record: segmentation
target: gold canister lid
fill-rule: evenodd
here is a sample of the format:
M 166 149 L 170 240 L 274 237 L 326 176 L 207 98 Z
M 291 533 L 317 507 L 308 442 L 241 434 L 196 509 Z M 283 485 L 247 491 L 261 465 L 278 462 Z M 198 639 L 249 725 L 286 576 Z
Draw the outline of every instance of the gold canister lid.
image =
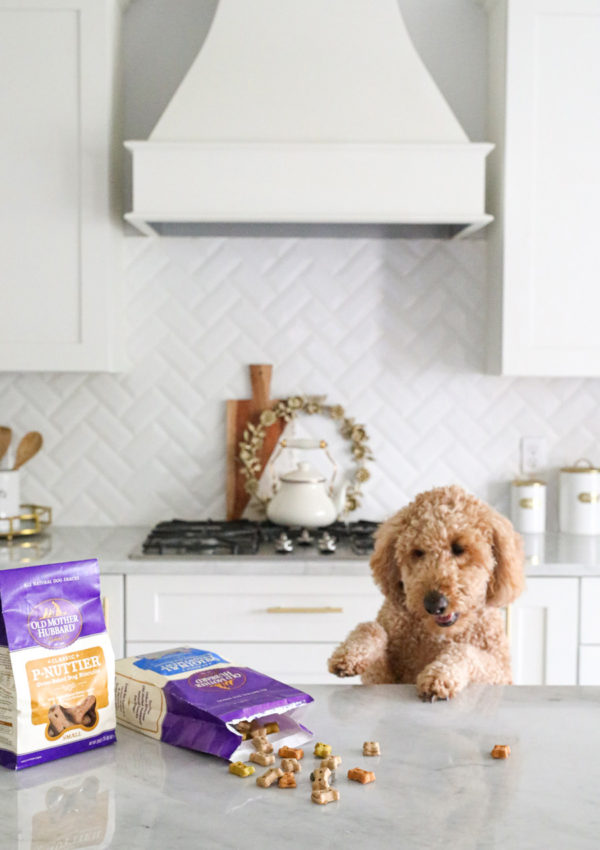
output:
M 594 467 L 592 463 L 587 459 L 584 458 L 577 460 L 573 466 L 561 468 L 559 472 L 574 473 L 587 473 L 596 474 L 600 473 L 600 468 Z M 583 465 L 577 465 L 579 464 L 585 464 Z
M 527 486 L 536 487 L 546 487 L 546 482 L 536 479 L 527 480 L 521 479 L 517 479 L 512 482 L 513 486 L 518 487 L 523 487 Z

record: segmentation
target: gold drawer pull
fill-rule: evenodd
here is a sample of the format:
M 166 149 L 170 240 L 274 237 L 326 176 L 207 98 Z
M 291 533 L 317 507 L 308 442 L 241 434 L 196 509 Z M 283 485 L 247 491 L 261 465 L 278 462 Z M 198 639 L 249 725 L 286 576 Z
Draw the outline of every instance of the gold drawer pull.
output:
M 342 607 L 325 606 L 321 607 L 289 607 L 275 606 L 266 609 L 267 613 L 272 614 L 286 614 L 290 613 L 307 614 L 317 614 L 340 613 L 344 612 Z

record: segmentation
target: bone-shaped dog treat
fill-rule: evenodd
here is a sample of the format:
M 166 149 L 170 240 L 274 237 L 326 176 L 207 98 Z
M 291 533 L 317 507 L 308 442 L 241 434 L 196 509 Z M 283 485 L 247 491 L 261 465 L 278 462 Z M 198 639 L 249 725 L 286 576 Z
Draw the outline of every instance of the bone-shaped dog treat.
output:
M 275 760 L 275 756 L 272 754 L 267 754 L 260 752 L 255 752 L 250 754 L 249 760 L 258 764 L 262 766 L 268 766 L 274 764 Z
M 258 736 L 258 735 L 252 738 L 252 742 L 254 747 L 257 752 L 268 754 L 273 753 L 273 748 L 272 744 L 268 741 L 266 737 Z
M 311 794 L 311 800 L 315 803 L 323 805 L 340 799 L 340 792 L 330 788 L 326 790 L 313 790 Z
M 491 757 L 498 759 L 507 759 L 510 755 L 510 745 L 495 745 L 491 753 Z
M 322 742 L 316 742 L 314 750 L 314 756 L 320 758 L 325 758 L 331 755 L 331 746 L 326 744 Z
M 304 753 L 303 749 L 299 748 L 293 748 L 286 746 L 281 746 L 278 751 L 278 756 L 281 758 L 295 758 L 299 760 L 303 759 Z
M 279 779 L 278 783 L 279 787 L 284 788 L 293 788 L 297 787 L 295 777 L 293 772 L 285 772 Z
M 353 768 L 348 771 L 348 779 L 356 781 L 362 784 L 366 784 L 375 781 L 375 773 L 359 768 Z
M 318 767 L 310 775 L 313 790 L 326 790 L 330 787 L 329 782 L 332 776 L 331 770 L 326 767 Z
M 92 695 L 88 695 L 82 702 L 72 707 L 68 707 L 65 709 L 72 718 L 75 724 L 83 724 L 85 716 L 91 712 L 95 708 L 96 702 L 96 698 Z
M 71 720 L 66 714 L 62 707 L 58 705 L 53 705 L 48 712 L 48 716 L 52 729 L 55 734 L 59 734 L 69 727 L 73 725 Z
M 377 756 L 381 755 L 381 752 L 379 742 L 375 741 L 365 741 L 363 744 L 363 756 Z
M 341 764 L 342 760 L 340 756 L 335 755 L 331 755 L 323 759 L 322 764 L 323 767 L 326 767 L 333 771 Z
M 283 771 L 279 768 L 271 768 L 265 773 L 257 778 L 256 781 L 257 785 L 264 787 L 268 787 L 278 780 L 283 775 Z
M 264 728 L 265 728 L 266 734 L 274 734 L 280 731 L 280 728 L 277 722 L 271 722 L 266 724 Z
M 301 771 L 301 766 L 298 760 L 294 758 L 286 758 L 281 760 L 281 766 L 282 770 L 286 773 L 292 772 L 293 773 Z
M 243 720 L 235 724 L 234 728 L 242 735 L 242 739 L 246 741 L 249 737 L 250 731 L 250 725 L 251 725 L 249 721 Z

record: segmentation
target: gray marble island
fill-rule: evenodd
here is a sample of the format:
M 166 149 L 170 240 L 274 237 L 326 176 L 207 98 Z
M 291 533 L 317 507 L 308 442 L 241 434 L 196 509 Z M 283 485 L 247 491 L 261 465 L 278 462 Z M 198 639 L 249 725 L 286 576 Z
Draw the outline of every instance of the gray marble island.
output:
M 421 704 L 412 686 L 319 686 L 307 688 L 315 699 L 305 720 L 317 740 L 328 743 L 344 758 L 335 782 L 341 800 L 321 807 L 311 802 L 309 772 L 316 763 L 307 744 L 297 789 L 259 788 L 254 777 L 239 778 L 230 774 L 225 761 L 160 743 L 119 726 L 117 745 L 15 773 L 5 770 L 0 773 L 0 847 L 25 849 L 118 847 L 124 850 L 191 850 L 197 848 L 293 847 L 314 849 L 327 847 L 464 848 L 597 848 L 600 834 L 600 687 L 507 687 L 473 686 L 450 703 Z M 376 782 L 365 786 L 346 780 L 347 769 L 358 765 L 376 772 Z M 509 743 L 513 753 L 507 761 L 493 760 L 488 753 L 496 743 Z M 379 758 L 362 757 L 363 740 L 379 740 L 383 752 Z

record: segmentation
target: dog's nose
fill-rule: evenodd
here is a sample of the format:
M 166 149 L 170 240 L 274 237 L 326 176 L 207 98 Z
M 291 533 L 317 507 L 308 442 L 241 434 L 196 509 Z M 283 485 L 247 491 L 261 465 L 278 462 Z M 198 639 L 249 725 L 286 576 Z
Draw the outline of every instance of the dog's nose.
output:
M 433 615 L 442 615 L 448 606 L 448 600 L 443 594 L 437 591 L 429 591 L 424 598 L 424 606 L 427 612 Z

